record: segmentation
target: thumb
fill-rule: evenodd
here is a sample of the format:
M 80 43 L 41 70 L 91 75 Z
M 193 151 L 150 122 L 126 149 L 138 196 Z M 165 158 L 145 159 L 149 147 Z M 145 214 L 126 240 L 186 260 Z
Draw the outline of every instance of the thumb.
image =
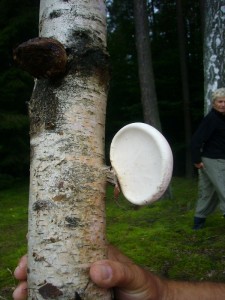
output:
M 122 263 L 108 260 L 102 260 L 104 261 L 99 261 L 95 263 L 91 266 L 90 272 L 90 276 L 93 281 L 98 285 L 101 287 L 107 288 L 116 287 L 114 286 L 122 287 L 128 285 L 130 286 L 130 284 L 133 280 L 133 278 L 131 278 L 134 274 L 131 273 L 130 267 Z
M 144 300 L 147 299 L 160 299 L 158 296 L 160 289 L 160 280 L 149 272 L 132 263 L 126 263 L 126 264 L 116 261 L 106 260 L 95 262 L 91 267 L 90 272 L 90 276 L 93 282 L 95 282 L 99 287 L 106 288 L 116 288 L 116 294 L 118 298 L 123 300 L 127 299 L 131 300 L 138 299 Z

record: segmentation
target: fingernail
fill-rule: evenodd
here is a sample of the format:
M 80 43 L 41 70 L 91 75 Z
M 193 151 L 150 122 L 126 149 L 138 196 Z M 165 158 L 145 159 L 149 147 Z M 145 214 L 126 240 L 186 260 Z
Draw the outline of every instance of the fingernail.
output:
M 19 265 L 15 268 L 14 272 L 18 272 L 16 271 L 20 269 Z
M 18 266 L 16 267 L 14 272 L 16 272 L 24 268 L 25 266 L 26 265 L 22 262 L 19 262 Z
M 26 264 L 22 258 L 19 262 L 18 266 L 19 268 L 23 268 L 27 265 Z
M 100 266 L 101 277 L 102 275 L 102 280 L 107 280 L 111 278 L 112 276 L 112 268 L 110 266 L 104 265 L 100 265 L 99 268 Z

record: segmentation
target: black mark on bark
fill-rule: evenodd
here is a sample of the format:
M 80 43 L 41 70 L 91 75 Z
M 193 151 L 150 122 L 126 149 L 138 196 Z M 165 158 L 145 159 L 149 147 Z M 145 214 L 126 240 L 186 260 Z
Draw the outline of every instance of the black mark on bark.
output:
M 55 243 L 61 240 L 59 238 L 55 238 L 51 237 L 48 241 L 51 243 Z
M 45 129 L 48 130 L 54 130 L 56 126 L 54 123 L 50 122 L 46 122 L 45 125 Z
M 49 16 L 51 20 L 52 19 L 57 18 L 61 16 L 62 14 L 60 10 L 55 10 L 51 12 Z
M 83 51 L 79 51 L 75 50 L 73 54 L 73 59 L 69 64 L 68 68 L 68 72 L 71 73 L 82 72 L 83 76 L 92 76 L 93 74 L 98 77 L 100 85 L 106 85 L 110 77 L 110 72 L 109 65 L 110 65 L 108 52 L 104 51 L 103 51 L 99 48 L 85 48 L 80 47 L 84 50 Z
M 82 299 L 78 293 L 76 292 L 75 291 L 75 296 L 74 300 L 82 300 Z
M 33 207 L 32 205 L 34 211 L 37 211 L 49 209 L 54 205 L 52 203 L 46 200 L 39 200 L 35 202 L 34 201 Z
M 72 35 L 76 42 L 76 50 L 77 54 L 79 51 L 80 53 L 84 51 L 84 48 L 90 47 L 91 43 L 92 43 L 92 39 L 90 38 L 90 34 L 88 32 L 84 31 L 74 31 Z
M 35 252 L 31 255 L 35 258 L 33 259 L 38 262 L 45 261 L 45 258 L 41 256 L 40 256 L 36 253 Z
M 58 288 L 54 286 L 50 283 L 46 283 L 45 285 L 38 289 L 39 292 L 44 299 L 48 299 L 49 298 L 54 299 L 58 297 L 59 296 L 63 295 L 62 291 L 58 289 Z
M 53 200 L 59 202 L 65 201 L 67 199 L 66 195 L 58 195 L 54 197 Z
M 29 105 L 29 112 L 31 124 L 30 125 L 30 131 L 31 135 L 37 133 L 44 128 L 47 130 L 52 130 L 56 129 L 57 125 L 58 111 L 58 99 L 53 91 L 55 87 L 54 83 L 50 84 L 46 84 L 46 80 L 39 80 L 37 83 L 37 88 L 33 92 Z
M 80 226 L 80 219 L 75 217 L 70 217 L 68 215 L 65 219 L 67 223 L 66 226 L 69 227 L 75 227 L 73 228 Z

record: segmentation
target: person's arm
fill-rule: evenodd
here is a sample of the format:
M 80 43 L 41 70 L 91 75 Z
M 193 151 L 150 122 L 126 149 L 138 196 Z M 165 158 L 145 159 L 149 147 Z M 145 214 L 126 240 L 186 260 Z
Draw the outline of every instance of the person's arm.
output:
M 225 300 L 225 284 L 221 283 L 200 282 L 196 283 L 192 282 L 182 282 L 163 279 L 140 267 L 135 264 L 115 248 L 110 246 L 109 256 L 110 260 L 106 260 L 94 263 L 91 267 L 90 272 L 91 279 L 98 285 L 104 288 L 110 288 L 115 287 L 116 299 L 127 300 L 207 300 Z
M 121 253 L 118 249 L 112 246 L 109 246 L 108 257 L 110 258 L 107 260 L 99 261 L 93 264 L 90 269 L 90 278 L 99 286 L 103 288 L 113 288 L 117 300 L 163 300 L 162 296 L 164 283 L 159 278 L 143 268 L 137 265 L 127 257 Z
M 90 267 L 90 278 L 99 286 L 105 288 L 113 288 L 115 292 L 117 300 L 200 300 L 225 300 L 225 284 L 219 283 L 211 283 L 209 282 L 201 283 L 181 282 L 165 280 L 140 267 L 135 264 L 114 247 L 110 246 L 108 253 L 109 259 L 96 262 Z M 23 257 L 20 262 L 14 273 L 16 278 L 22 281 L 15 290 L 13 295 L 15 300 L 25 300 L 27 296 L 26 270 L 27 258 Z
M 185 282 L 171 281 L 167 281 L 167 288 L 163 298 L 160 300 L 221 300 L 225 299 L 225 285 L 224 283 L 202 282 Z

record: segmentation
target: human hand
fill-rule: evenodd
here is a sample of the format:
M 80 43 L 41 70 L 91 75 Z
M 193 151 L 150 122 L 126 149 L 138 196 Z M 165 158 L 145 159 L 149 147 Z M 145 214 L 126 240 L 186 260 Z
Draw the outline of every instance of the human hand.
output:
M 20 260 L 17 267 L 14 272 L 14 275 L 16 279 L 20 280 L 20 282 L 16 289 L 14 290 L 13 295 L 13 299 L 18 300 L 23 300 L 27 299 L 27 281 L 26 283 L 27 275 L 27 255 L 24 255 Z
M 128 258 L 113 246 L 108 246 L 108 260 L 104 260 L 98 261 L 92 264 L 90 270 L 90 278 L 100 287 L 108 289 L 109 288 L 114 288 L 116 299 L 121 300 L 158 300 L 162 299 L 160 294 L 163 290 L 163 284 L 161 280 L 146 270 L 136 265 Z M 21 281 L 13 293 L 14 300 L 23 300 L 27 299 L 27 284 L 26 280 L 27 274 L 27 256 L 23 256 L 20 261 L 18 266 L 15 270 L 14 274 L 17 279 Z
M 205 167 L 204 166 L 203 162 L 198 163 L 194 164 L 194 165 L 197 169 L 201 169 Z
M 108 260 L 97 261 L 96 263 L 93 263 L 90 269 L 90 276 L 93 282 L 95 282 L 99 287 L 106 288 L 114 288 L 115 298 L 118 300 L 158 300 L 163 299 L 161 295 L 164 289 L 163 286 L 163 282 L 157 277 L 152 274 L 148 271 L 138 266 L 132 262 L 129 258 L 124 255 L 115 247 L 110 245 L 108 249 Z

